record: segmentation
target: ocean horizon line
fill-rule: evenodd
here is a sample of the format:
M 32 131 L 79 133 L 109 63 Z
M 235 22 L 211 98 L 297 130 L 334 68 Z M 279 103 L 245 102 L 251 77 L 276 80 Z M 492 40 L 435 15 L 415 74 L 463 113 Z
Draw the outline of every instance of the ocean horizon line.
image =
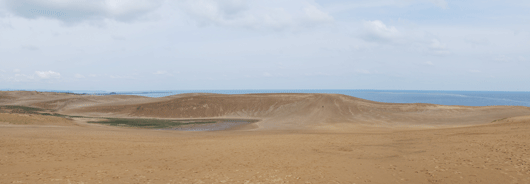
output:
M 498 90 L 434 90 L 412 89 L 330 89 L 269 89 L 186 89 L 164 90 L 61 90 L 39 89 L 6 89 L 0 89 L 0 91 L 26 91 L 49 92 L 72 93 L 86 92 L 115 93 L 155 93 L 174 92 L 187 91 L 185 92 L 194 91 L 200 92 L 201 91 L 207 92 L 210 91 L 400 91 L 411 92 L 415 91 L 426 92 L 515 92 L 530 93 L 530 91 L 512 91 L 508 90 L 504 91 Z
M 340 94 L 373 101 L 388 103 L 423 103 L 445 105 L 482 106 L 502 105 L 521 106 L 525 106 L 530 107 L 530 92 L 522 91 L 476 91 L 432 90 L 385 90 L 363 89 L 265 89 L 261 90 L 255 89 L 249 89 L 245 90 L 238 89 L 234 90 L 166 90 L 132 91 L 105 91 L 101 90 L 97 91 L 83 90 L 11 90 L 14 91 L 30 91 L 47 92 L 64 93 L 80 95 L 93 95 L 97 96 L 114 95 L 132 95 L 156 98 L 182 94 L 193 93 L 233 94 L 261 94 L 284 93 L 304 93 L 309 94 L 313 93 L 330 94 Z

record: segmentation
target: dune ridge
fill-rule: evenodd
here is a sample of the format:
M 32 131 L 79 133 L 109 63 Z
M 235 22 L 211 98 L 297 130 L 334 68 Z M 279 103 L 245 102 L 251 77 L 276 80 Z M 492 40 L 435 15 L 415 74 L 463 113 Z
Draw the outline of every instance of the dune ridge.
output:
M 303 129 L 319 127 L 324 127 L 328 125 L 336 126 L 340 124 L 374 126 L 400 127 L 413 126 L 465 126 L 489 123 L 499 119 L 518 116 L 530 115 L 530 108 L 518 106 L 487 106 L 481 107 L 459 106 L 449 106 L 430 104 L 400 104 L 375 102 L 345 95 L 335 94 L 253 94 L 230 95 L 198 93 L 177 95 L 159 98 L 154 98 L 124 95 L 100 96 L 31 92 L 4 92 L 0 94 L 8 103 L 4 100 L 1 104 L 19 104 L 51 109 L 64 114 L 115 117 L 173 118 L 240 118 L 259 119 L 259 129 Z

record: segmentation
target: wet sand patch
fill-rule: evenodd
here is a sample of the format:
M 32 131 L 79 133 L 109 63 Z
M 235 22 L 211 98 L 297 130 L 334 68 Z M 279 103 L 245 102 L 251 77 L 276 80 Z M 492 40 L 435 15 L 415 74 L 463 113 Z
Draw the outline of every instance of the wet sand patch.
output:
M 190 131 L 215 131 L 224 130 L 245 129 L 249 129 L 256 128 L 256 126 L 244 126 L 254 123 L 258 121 L 253 119 L 157 119 L 135 118 L 103 118 L 96 121 L 88 121 L 88 123 L 93 123 L 113 126 L 122 127 L 142 128 L 147 129 L 167 130 Z
M 242 127 L 253 123 L 256 121 L 238 120 L 222 120 L 220 121 L 216 121 L 215 123 L 205 124 L 194 124 L 184 125 L 177 127 L 176 127 L 164 130 L 169 130 L 188 131 L 210 131 L 231 130 L 239 128 L 237 127 Z

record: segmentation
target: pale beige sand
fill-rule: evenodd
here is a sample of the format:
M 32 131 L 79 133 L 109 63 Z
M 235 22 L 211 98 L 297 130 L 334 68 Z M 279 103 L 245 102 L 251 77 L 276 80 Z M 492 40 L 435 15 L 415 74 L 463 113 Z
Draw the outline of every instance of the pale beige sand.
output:
M 462 128 L 421 130 L 407 130 L 362 128 L 346 133 L 303 131 L 254 131 L 210 132 L 194 133 L 170 131 L 154 131 L 93 127 L 27 127 L 23 124 L 16 127 L 0 127 L 0 183 L 184 183 L 386 183 L 530 183 L 530 117 L 523 120 L 506 120 L 497 124 Z
M 67 103 L 56 111 L 74 114 L 176 118 L 199 117 L 200 113 L 218 115 L 205 117 L 235 117 L 262 118 L 258 129 L 211 132 L 196 132 L 162 131 L 122 128 L 88 124 L 78 120 L 64 126 L 47 126 L 44 120 L 36 124 L 0 124 L 0 183 L 371 183 L 530 183 L 530 113 L 527 107 L 459 107 L 422 104 L 385 104 L 336 95 L 277 95 L 242 96 L 208 95 L 181 96 L 162 99 L 143 99 L 142 103 L 115 100 L 117 105 L 94 97 L 99 104 L 81 108 L 72 106 L 78 102 Z M 29 105 L 57 100 L 49 97 L 41 98 L 29 94 L 7 95 L 0 93 L 6 100 L 0 104 L 20 104 Z M 252 101 L 262 98 L 262 107 Z M 211 110 L 222 106 L 224 113 Z M 67 102 L 69 97 L 56 95 Z M 29 116 L 9 114 L 21 118 Z M 199 108 L 206 104 L 209 108 Z
M 0 113 L 0 124 L 4 124 L 5 125 L 9 124 L 14 125 L 50 125 L 71 126 L 76 124 L 71 120 L 63 118 L 57 117 L 40 115 L 32 114 L 16 114 Z

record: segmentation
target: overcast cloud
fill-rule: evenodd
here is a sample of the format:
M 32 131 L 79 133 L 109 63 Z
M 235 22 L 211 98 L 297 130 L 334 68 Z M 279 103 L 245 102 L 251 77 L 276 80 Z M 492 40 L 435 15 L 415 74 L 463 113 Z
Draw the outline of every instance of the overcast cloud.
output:
M 86 21 L 91 21 L 109 19 L 120 21 L 131 21 L 137 19 L 146 14 L 155 10 L 161 6 L 164 0 L 91 0 L 2 0 L 3 4 L 8 11 L 14 15 L 30 19 L 45 18 L 56 19 L 68 23 L 76 23 Z
M 391 0 L 332 1 L 312 0 L 175 0 L 0 0 L 0 89 L 103 90 L 113 91 L 128 90 L 229 89 L 400 89 L 423 90 L 475 90 L 530 91 L 530 59 L 530 4 L 526 1 L 470 1 L 424 0 L 397 1 Z

